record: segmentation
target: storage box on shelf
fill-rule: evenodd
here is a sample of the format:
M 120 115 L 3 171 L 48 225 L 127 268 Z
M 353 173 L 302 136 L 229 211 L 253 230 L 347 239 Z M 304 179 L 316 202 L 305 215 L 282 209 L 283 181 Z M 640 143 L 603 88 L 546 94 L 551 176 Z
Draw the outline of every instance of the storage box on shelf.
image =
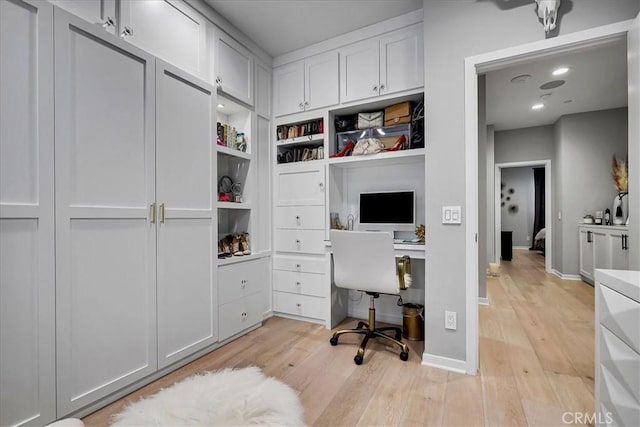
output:
M 314 118 L 314 119 L 293 123 L 284 124 L 277 126 L 276 130 L 277 146 L 277 164 L 301 162 L 304 161 L 319 160 L 324 158 L 324 118 Z

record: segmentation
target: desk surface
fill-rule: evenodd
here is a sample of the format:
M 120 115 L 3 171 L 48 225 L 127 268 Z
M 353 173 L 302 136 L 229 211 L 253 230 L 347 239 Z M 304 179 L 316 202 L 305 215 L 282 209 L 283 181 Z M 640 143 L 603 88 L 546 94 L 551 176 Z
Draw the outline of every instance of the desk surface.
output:
M 394 243 L 394 248 L 396 257 L 400 257 L 406 255 L 412 258 L 419 259 L 426 259 L 426 244 L 404 243 Z M 324 240 L 328 252 L 331 252 L 331 240 Z

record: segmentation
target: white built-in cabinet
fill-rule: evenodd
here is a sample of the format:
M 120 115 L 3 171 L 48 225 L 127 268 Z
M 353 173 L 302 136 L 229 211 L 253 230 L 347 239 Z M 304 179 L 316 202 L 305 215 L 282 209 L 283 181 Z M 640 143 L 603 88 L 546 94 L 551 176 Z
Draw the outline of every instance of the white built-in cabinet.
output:
M 324 205 L 325 197 L 325 171 L 322 162 L 315 162 L 305 163 L 299 162 L 295 164 L 288 164 L 279 166 L 275 173 L 274 192 L 274 202 L 276 206 Z
M 590 283 L 594 284 L 594 269 L 604 269 L 629 270 L 629 231 L 627 227 L 619 226 L 579 226 L 579 268 L 580 274 L 584 280 Z
M 116 35 L 119 18 L 116 4 L 121 0 L 49 0 L 50 3 L 75 15 L 90 23 L 100 25 L 108 32 Z
M 327 107 L 339 104 L 339 81 L 338 52 L 335 51 L 313 56 L 301 61 L 279 67 L 274 70 L 274 79 L 275 115 L 278 116 Z
M 270 68 L 260 62 L 256 61 L 256 98 L 255 107 L 256 113 L 266 119 L 270 119 L 271 113 L 271 104 L 272 100 L 271 91 L 271 83 L 272 75 Z
M 217 30 L 215 40 L 215 53 L 214 70 L 215 82 L 219 90 L 228 95 L 250 106 L 254 105 L 254 81 L 253 77 L 254 69 L 254 60 L 252 54 L 243 46 L 220 30 Z
M 0 426 L 41 426 L 55 420 L 55 333 L 54 194 L 53 23 L 53 7 L 47 3 L 35 1 L 0 1 L 0 49 L 2 56 L 0 63 L 0 127 Z
M 346 46 L 340 49 L 340 102 L 345 103 L 380 96 L 392 94 L 422 87 L 424 79 L 423 71 L 424 67 L 423 34 L 422 25 L 419 24 L 391 32 L 376 38 L 372 38 Z

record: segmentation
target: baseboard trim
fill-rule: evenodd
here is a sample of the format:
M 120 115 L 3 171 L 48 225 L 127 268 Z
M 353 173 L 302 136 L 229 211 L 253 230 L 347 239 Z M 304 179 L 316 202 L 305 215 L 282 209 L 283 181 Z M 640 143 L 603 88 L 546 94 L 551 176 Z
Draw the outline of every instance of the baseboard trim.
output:
M 386 313 L 380 312 L 376 310 L 376 321 L 387 323 L 394 325 L 403 325 L 403 318 L 401 314 L 391 313 Z M 368 310 L 366 311 L 359 310 L 357 311 L 348 311 L 348 317 L 352 317 L 352 318 L 368 320 L 369 314 Z
M 512 249 L 517 250 L 528 250 L 531 248 L 528 246 L 513 246 Z
M 481 305 L 490 305 L 488 297 L 479 297 L 478 300 L 478 304 Z
M 564 280 L 566 280 L 581 281 L 582 279 L 580 275 L 566 274 L 564 274 L 555 269 L 551 269 L 551 273 Z
M 467 374 L 466 369 L 466 362 L 463 360 L 454 359 L 441 356 L 434 355 L 427 353 L 423 353 L 422 361 L 422 365 L 424 365 L 446 370 L 458 373 Z

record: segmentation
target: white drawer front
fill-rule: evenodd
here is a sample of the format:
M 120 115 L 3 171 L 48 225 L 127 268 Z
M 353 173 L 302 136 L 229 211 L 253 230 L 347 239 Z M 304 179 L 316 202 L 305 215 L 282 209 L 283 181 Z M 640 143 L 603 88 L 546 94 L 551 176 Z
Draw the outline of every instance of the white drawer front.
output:
M 325 278 L 324 274 L 305 273 L 277 270 L 274 270 L 273 274 L 274 282 L 274 290 L 298 294 L 322 297 L 329 293 L 325 290 Z
M 273 268 L 276 270 L 281 270 L 310 273 L 318 273 L 322 274 L 326 272 L 326 265 L 324 259 L 314 258 L 299 256 L 275 256 L 273 260 Z
M 289 314 L 325 320 L 324 318 L 326 299 L 317 297 L 280 292 L 274 290 L 274 302 L 274 311 Z
M 324 222 L 325 206 L 280 206 L 275 208 L 274 217 L 275 227 L 285 229 L 307 229 L 324 230 Z
M 325 254 L 324 234 L 324 230 L 276 230 L 275 235 L 275 250 L 279 252 L 321 254 Z
M 302 164 L 303 165 L 286 165 L 286 167 L 279 167 L 276 173 L 274 193 L 276 205 L 282 206 L 297 205 L 324 205 L 325 201 L 324 180 L 324 170 L 323 166 L 310 166 Z
M 599 386 L 600 402 L 601 406 L 604 406 L 609 413 L 607 418 L 607 412 L 601 415 L 604 419 L 601 421 L 606 422 L 608 417 L 612 422 L 607 425 L 632 426 L 637 426 L 640 419 L 640 405 L 609 372 L 608 370 L 600 366 L 600 376 L 601 382 Z
M 622 385 L 626 389 L 628 393 L 635 397 L 636 402 L 640 405 L 640 355 L 634 351 L 606 328 L 600 325 L 600 363 L 604 369 Z
M 637 302 L 623 295 L 604 286 L 598 286 L 600 300 L 599 309 L 600 323 L 605 326 L 619 338 L 632 348 L 636 353 L 640 353 L 640 321 L 640 303 Z
M 264 293 L 260 292 L 222 305 L 219 308 L 219 340 L 222 341 L 233 335 L 238 333 L 261 322 L 266 305 L 266 299 Z
M 255 293 L 268 288 L 268 266 L 265 262 L 266 259 L 255 260 L 234 264 L 220 266 L 218 270 L 218 303 L 221 305 L 229 302 Z

